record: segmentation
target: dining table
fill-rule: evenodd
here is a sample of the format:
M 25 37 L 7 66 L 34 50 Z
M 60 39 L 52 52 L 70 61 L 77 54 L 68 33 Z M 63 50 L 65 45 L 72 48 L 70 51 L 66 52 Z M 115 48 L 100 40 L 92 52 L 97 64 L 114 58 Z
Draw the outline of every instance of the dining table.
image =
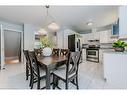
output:
M 62 56 L 58 55 L 60 56 L 56 55 L 53 55 L 49 56 L 39 56 L 37 59 L 39 63 L 46 71 L 46 89 L 50 89 L 51 79 L 50 81 L 51 72 L 61 65 L 63 64 L 63 62 L 67 61 L 67 57 L 66 56 Z

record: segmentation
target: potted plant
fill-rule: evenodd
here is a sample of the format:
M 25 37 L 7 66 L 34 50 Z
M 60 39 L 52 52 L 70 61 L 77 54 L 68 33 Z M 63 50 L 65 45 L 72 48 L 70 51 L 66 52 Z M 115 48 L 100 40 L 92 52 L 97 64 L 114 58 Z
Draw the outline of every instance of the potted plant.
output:
M 114 45 L 112 45 L 115 51 L 118 52 L 122 52 L 126 49 L 125 48 L 127 45 L 124 41 L 120 40 L 117 40 L 117 41 L 112 44 Z
M 49 36 L 42 36 L 40 39 L 41 45 L 42 43 L 43 51 L 43 55 L 46 56 L 50 56 L 52 53 L 52 49 L 51 48 L 53 47 L 53 43 L 51 39 L 49 38 L 47 37 Z

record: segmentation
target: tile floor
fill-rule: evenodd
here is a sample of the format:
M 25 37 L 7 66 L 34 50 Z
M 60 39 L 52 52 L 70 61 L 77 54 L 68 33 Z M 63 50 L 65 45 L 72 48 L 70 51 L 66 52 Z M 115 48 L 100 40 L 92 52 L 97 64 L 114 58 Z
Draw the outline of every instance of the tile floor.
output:
M 107 83 L 106 82 L 103 77 L 103 65 L 98 63 L 90 62 L 84 62 L 80 64 L 79 71 L 79 89 L 119 89 L 121 88 L 110 85 Z M 1 70 L 0 71 L 0 89 L 30 89 L 29 86 L 29 81 L 26 81 L 25 78 L 25 67 L 23 63 L 19 63 L 15 64 L 7 64 L 5 65 L 5 69 Z M 64 90 L 64 84 L 61 80 L 59 86 L 63 88 Z M 70 84 L 69 87 L 69 89 L 76 89 L 75 86 L 74 86 Z M 45 83 L 43 79 L 41 83 L 43 84 L 44 87 Z M 35 89 L 36 89 L 35 85 L 34 88 Z

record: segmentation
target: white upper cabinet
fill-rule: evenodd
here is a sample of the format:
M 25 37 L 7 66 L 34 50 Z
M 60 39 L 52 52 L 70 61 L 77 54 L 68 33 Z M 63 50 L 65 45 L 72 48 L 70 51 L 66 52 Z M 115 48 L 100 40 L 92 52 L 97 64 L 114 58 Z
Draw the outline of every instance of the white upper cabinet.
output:
M 87 34 L 88 41 L 89 40 L 93 40 L 93 36 L 92 33 L 91 33 Z
M 100 38 L 100 33 L 98 32 L 91 32 L 93 33 L 85 34 L 87 36 L 88 40 L 99 40 Z
M 100 38 L 100 32 L 92 32 L 94 33 L 83 34 L 83 43 L 88 44 L 89 42 L 89 40 L 99 40 Z
M 94 32 L 92 33 L 93 35 L 93 39 L 95 40 L 99 40 L 100 38 L 100 32 Z
M 105 31 L 101 31 L 97 32 L 98 31 L 87 34 L 83 34 L 83 42 L 84 44 L 88 44 L 89 42 L 89 40 L 100 40 L 100 43 L 111 43 L 115 42 L 118 38 L 111 38 L 112 34 L 111 35 L 111 30 L 103 30 Z
M 91 34 L 90 36 L 91 33 L 87 34 L 83 34 L 83 44 L 88 44 L 88 40 L 92 39 L 91 38 Z
M 111 37 L 110 39 L 111 35 L 111 30 L 107 30 L 103 31 L 100 31 L 100 43 L 111 43 Z

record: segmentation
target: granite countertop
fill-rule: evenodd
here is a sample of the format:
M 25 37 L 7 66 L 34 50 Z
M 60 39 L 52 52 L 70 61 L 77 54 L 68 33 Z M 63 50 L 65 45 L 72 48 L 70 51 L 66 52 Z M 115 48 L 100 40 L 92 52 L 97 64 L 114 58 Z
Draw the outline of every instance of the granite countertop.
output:
M 106 48 L 108 47 L 100 47 L 100 49 L 114 49 L 112 47 Z
M 89 47 L 82 47 L 82 49 L 87 49 Z
M 127 54 L 127 51 L 121 52 L 110 51 L 106 51 L 103 53 L 114 54 Z
M 101 47 L 98 49 L 114 49 L 111 47 Z M 82 47 L 82 49 L 87 49 L 89 47 Z

